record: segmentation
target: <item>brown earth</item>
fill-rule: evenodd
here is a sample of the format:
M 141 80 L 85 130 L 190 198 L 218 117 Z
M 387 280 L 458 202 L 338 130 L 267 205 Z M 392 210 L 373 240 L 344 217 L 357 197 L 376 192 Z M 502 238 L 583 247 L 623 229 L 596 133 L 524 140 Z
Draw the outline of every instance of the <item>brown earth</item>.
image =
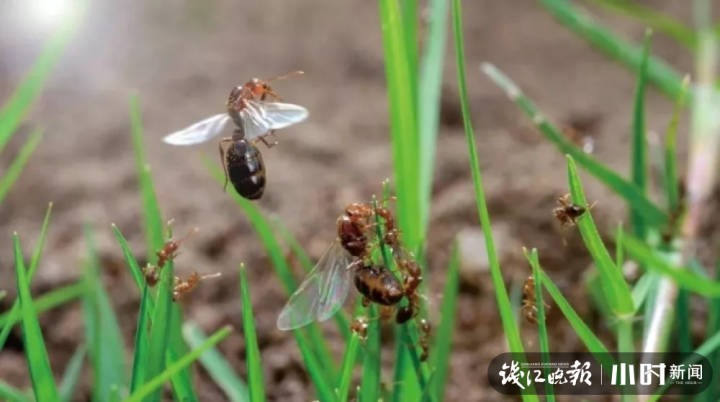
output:
M 137 91 L 141 102 L 148 158 L 164 215 L 175 220 L 178 233 L 196 226 L 202 231 L 184 245 L 178 269 L 223 272 L 223 279 L 200 287 L 186 306 L 186 316 L 200 323 L 208 334 L 226 323 L 241 328 L 237 268 L 240 261 L 247 263 L 270 401 L 310 401 L 314 394 L 292 335 L 275 330 L 275 320 L 286 299 L 253 228 L 229 195 L 224 194 L 197 157 L 201 151 L 217 159 L 216 142 L 188 148 L 169 147 L 160 141 L 161 136 L 221 110 L 229 89 L 253 76 L 267 77 L 302 68 L 306 75 L 276 85 L 284 98 L 305 105 L 312 113 L 308 121 L 280 132 L 280 145 L 264 153 L 269 182 L 259 206 L 265 213 L 280 216 L 316 260 L 334 235 L 334 221 L 346 203 L 367 200 L 392 173 L 381 35 L 376 2 L 350 1 L 337 2 L 276 0 L 235 2 L 215 0 L 201 10 L 186 0 L 163 6 L 136 1 L 95 2 L 86 21 L 19 134 L 2 155 L 2 166 L 7 167 L 33 126 L 47 127 L 44 141 L 0 210 L 0 288 L 14 289 L 10 233 L 18 231 L 29 256 L 48 202 L 55 202 L 51 228 L 33 290 L 37 295 L 77 279 L 85 249 L 81 225 L 86 222 L 94 224 L 113 301 L 131 346 L 139 297 L 126 272 L 116 270 L 122 258 L 109 225 L 116 222 L 141 260 L 145 254 L 140 199 L 129 129 L 128 95 Z M 566 192 L 565 158 L 541 138 L 505 95 L 478 70 L 481 62 L 490 61 L 508 74 L 557 122 L 586 117 L 600 119 L 595 135 L 597 158 L 627 175 L 634 76 L 558 25 L 540 6 L 529 0 L 465 1 L 464 8 L 468 80 L 476 139 L 493 224 L 506 231 L 498 243 L 508 281 L 526 276 L 529 268 L 520 255 L 520 246 L 537 247 L 547 270 L 594 328 L 604 330 L 579 283 L 590 260 L 577 235 L 568 232 L 569 246 L 565 248 L 550 213 L 555 197 Z M 459 108 L 452 44 L 449 40 L 432 211 L 429 277 L 433 289 L 441 289 L 450 243 L 457 232 L 479 226 Z M 486 369 L 491 359 L 506 349 L 488 274 L 465 281 L 460 295 L 447 401 L 508 400 L 488 387 Z M 53 366 L 59 376 L 84 334 L 80 306 L 75 302 L 41 319 Z M 42 38 L 13 21 L 2 28 L 2 95 L 7 95 L 37 54 Z M 601 185 L 583 173 L 589 199 L 600 200 L 593 216 L 607 233 L 624 217 L 624 205 Z M 18 330 L 0 356 L 0 379 L 17 386 L 29 386 Z M 582 351 L 581 342 L 555 309 L 549 318 L 556 350 Z M 660 132 L 668 122 L 672 105 L 652 88 L 647 95 L 649 128 Z M 654 39 L 654 51 L 682 71 L 691 69 L 692 57 L 660 35 Z M 245 379 L 243 333 L 237 330 L 219 347 Z M 601 19 L 637 43 L 642 38 L 643 26 L 605 15 Z M 199 368 L 201 400 L 225 400 L 221 392 Z M 687 18 L 690 10 L 682 2 L 646 0 L 649 5 Z M 533 350 L 536 334 L 527 326 L 526 343 Z M 87 400 L 88 376 L 77 400 Z M 680 138 L 682 155 L 687 137 L 684 130 Z M 333 343 L 339 357 L 343 344 Z

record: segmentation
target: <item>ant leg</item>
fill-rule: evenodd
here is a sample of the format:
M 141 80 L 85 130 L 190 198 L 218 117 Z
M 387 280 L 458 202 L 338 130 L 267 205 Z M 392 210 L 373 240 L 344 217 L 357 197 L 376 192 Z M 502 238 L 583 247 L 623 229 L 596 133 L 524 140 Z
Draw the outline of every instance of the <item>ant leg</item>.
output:
M 219 150 L 221 161 L 223 167 L 226 180 L 223 189 L 224 192 L 226 192 L 226 188 L 229 180 L 226 161 L 227 145 L 228 143 L 232 144 L 233 140 L 231 137 L 227 137 L 220 140 L 219 145 Z
M 597 201 L 594 201 L 596 202 L 592 202 L 594 203 L 590 205 L 587 209 L 588 211 L 592 209 L 597 203 Z
M 259 140 L 263 142 L 268 149 L 273 147 L 279 143 L 275 135 L 275 130 L 270 130 L 269 133 L 261 137 L 259 137 Z M 267 137 L 269 137 L 272 136 L 275 142 L 271 143 L 267 142 Z

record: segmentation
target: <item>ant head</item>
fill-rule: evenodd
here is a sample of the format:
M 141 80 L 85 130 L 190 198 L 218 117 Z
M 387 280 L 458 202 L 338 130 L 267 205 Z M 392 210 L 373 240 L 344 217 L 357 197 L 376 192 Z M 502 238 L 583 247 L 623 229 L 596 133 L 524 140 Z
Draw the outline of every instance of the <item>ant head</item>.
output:
M 255 96 L 260 96 L 264 94 L 269 88 L 267 81 L 262 80 L 258 78 L 253 78 L 245 84 L 245 87 L 249 89 Z

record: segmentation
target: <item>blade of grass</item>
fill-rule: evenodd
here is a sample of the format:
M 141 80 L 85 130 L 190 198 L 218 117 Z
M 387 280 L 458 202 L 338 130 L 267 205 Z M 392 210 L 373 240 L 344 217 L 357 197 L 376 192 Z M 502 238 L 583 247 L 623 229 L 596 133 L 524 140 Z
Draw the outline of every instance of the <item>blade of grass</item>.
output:
M 39 263 L 47 233 L 53 204 L 49 203 L 41 229 L 40 235 L 33 254 L 28 272 L 28 282 L 32 281 L 35 272 Z M 0 333 L 0 350 L 2 350 L 8 337 L 14 323 L 20 320 L 21 316 L 19 300 L 15 300 L 11 309 L 7 316 L 7 322 L 12 323 L 8 325 L 5 325 Z
M 0 400 L 8 402 L 34 402 L 34 399 L 28 396 L 24 393 L 18 390 L 6 383 L 0 380 Z
M 493 82 L 506 92 L 508 96 L 522 111 L 529 118 L 536 124 L 541 133 L 556 146 L 558 150 L 573 157 L 583 168 L 632 205 L 637 206 L 637 210 L 641 212 L 646 224 L 653 226 L 659 226 L 667 223 L 667 214 L 645 197 L 640 189 L 611 169 L 576 147 L 572 142 L 544 117 L 533 102 L 529 100 L 517 85 L 492 64 L 484 63 L 481 68 L 484 73 L 490 77 Z
M 172 260 L 169 260 L 161 270 L 156 303 L 153 313 L 152 321 L 152 325 L 150 329 L 148 352 L 145 358 L 145 377 L 144 384 L 136 393 L 141 393 L 152 381 L 150 380 L 161 376 L 166 365 L 166 351 L 169 345 L 171 320 L 172 316 L 171 310 L 172 298 L 172 286 L 174 275 L 174 265 Z M 161 397 L 161 389 L 157 388 L 153 388 L 152 392 L 148 392 L 146 402 L 159 402 Z
M 76 283 L 64 286 L 60 288 L 47 293 L 39 297 L 33 301 L 34 308 L 38 315 L 55 308 L 62 306 L 84 295 L 86 288 L 84 280 Z M 15 315 L 12 311 L 0 315 L 0 326 L 3 326 L 3 331 L 7 327 L 8 331 L 21 320 L 18 308 Z
M 16 181 L 38 145 L 42 141 L 43 130 L 38 129 L 32 132 L 30 136 L 20 150 L 17 156 L 13 161 L 8 168 L 0 177 L 0 205 Z
M 423 162 L 419 164 L 420 196 L 419 210 L 421 219 L 419 228 L 424 240 L 429 222 L 430 203 L 435 161 L 435 154 L 439 124 L 440 105 L 444 63 L 445 59 L 445 46 L 448 21 L 449 0 L 429 0 L 429 21 L 427 32 L 426 44 L 420 67 L 418 109 L 419 160 Z
M 143 222 L 147 246 L 147 260 L 153 262 L 157 262 L 157 256 L 154 251 L 161 248 L 165 241 L 163 230 L 163 220 L 155 192 L 149 165 L 146 158 L 143 143 L 143 127 L 139 100 L 137 95 L 132 95 L 129 100 L 132 139 L 140 185 L 144 218 Z M 170 306 L 169 333 L 169 348 L 166 354 L 166 360 L 170 361 L 188 352 L 187 346 L 182 337 L 182 313 L 178 306 L 174 304 Z M 192 385 L 192 379 L 191 370 L 182 370 L 178 376 L 172 378 L 172 386 L 175 397 L 181 400 L 191 402 L 199 400 Z
M 650 53 L 652 35 L 652 31 L 648 29 L 646 32 L 637 82 L 634 104 L 632 145 L 631 156 L 631 175 L 632 183 L 639 188 L 643 196 L 647 198 L 648 184 L 648 146 L 646 138 L 645 97 L 645 90 L 647 79 L 648 60 Z M 633 231 L 638 238 L 645 238 L 646 228 L 637 205 L 630 204 L 630 214 Z
M 668 15 L 655 10 L 632 1 L 624 0 L 585 0 L 589 2 L 604 8 L 617 14 L 623 14 L 631 17 L 642 23 L 642 24 L 667 35 L 689 50 L 694 51 L 697 46 L 697 36 L 690 28 Z
M 408 49 L 398 2 L 393 0 L 379 0 L 380 17 L 385 61 L 391 129 L 392 150 L 395 176 L 396 192 L 398 199 L 399 223 L 400 229 L 405 236 L 404 241 L 409 249 L 416 252 L 421 240 L 420 221 L 420 199 L 418 174 L 419 170 L 417 137 L 418 127 L 416 103 L 413 96 L 417 89 L 416 82 L 412 82 L 414 74 L 409 63 Z
M 625 319 L 628 314 L 631 319 L 634 309 L 632 296 L 620 268 L 616 266 L 603 243 L 595 225 L 590 211 L 588 211 L 577 222 L 584 242 L 588 249 L 601 275 L 604 290 L 611 303 L 612 312 L 617 315 L 619 319 Z M 589 205 L 585 197 L 581 182 L 572 157 L 567 154 L 568 180 L 573 202 L 579 205 Z
M 144 383 L 146 366 L 144 357 L 147 356 L 147 350 L 149 346 L 148 341 L 148 327 L 150 323 L 147 317 L 152 314 L 152 309 L 148 306 L 151 301 L 151 296 L 146 283 L 143 288 L 134 343 L 134 351 L 130 387 L 130 393 L 133 393 Z
M 245 267 L 242 263 L 240 266 L 240 283 L 242 302 L 243 329 L 246 342 L 247 358 L 248 384 L 250 399 L 254 402 L 265 400 L 265 394 L 262 375 L 262 369 L 261 357 L 258 345 L 252 309 L 251 299 L 245 271 Z
M 152 177 L 150 173 L 150 166 L 148 165 L 143 144 L 143 127 L 139 102 L 137 95 L 132 95 L 129 102 L 130 111 L 132 139 L 142 199 L 143 218 L 144 230 L 146 235 L 147 253 L 147 260 L 153 262 L 157 262 L 157 256 L 155 250 L 161 248 L 164 242 L 162 217 L 155 192 Z
M 623 241 L 623 245 L 627 253 L 636 261 L 650 271 L 658 273 L 668 277 L 679 286 L 688 290 L 706 297 L 720 297 L 720 282 L 713 281 L 704 279 L 691 271 L 683 267 L 676 267 L 671 264 L 655 253 L 646 245 L 641 241 L 630 235 L 626 234 Z
M 557 20 L 568 29 L 632 71 L 637 71 L 641 63 L 641 50 L 638 46 L 631 44 L 611 31 L 596 23 L 586 15 L 582 13 L 567 0 L 539 0 L 540 4 Z M 662 60 L 651 56 L 648 61 L 648 81 L 654 85 L 664 94 L 676 100 L 681 90 L 682 77 L 675 70 Z
M 110 395 L 108 391 L 112 385 L 123 387 L 127 385 L 125 360 L 125 355 L 122 334 L 100 276 L 100 270 L 94 238 L 93 229 L 86 225 L 84 232 L 87 244 L 88 260 L 85 268 L 84 277 L 87 291 L 83 301 L 84 320 L 86 327 L 86 342 L 89 346 L 90 359 L 94 374 L 93 401 L 109 401 Z
M 338 402 L 347 402 L 348 398 L 354 370 L 357 359 L 360 342 L 359 334 L 353 333 L 345 349 L 343 361 L 341 368 L 340 382 L 338 388 Z M 375 384 L 375 385 L 379 385 L 379 381 Z
M 271 260 L 276 273 L 286 292 L 290 295 L 297 288 L 297 284 L 271 226 L 256 205 L 240 196 L 235 192 L 230 193 L 251 222 L 264 246 L 268 256 Z M 317 379 L 323 381 L 321 385 L 315 384 L 318 388 L 332 390 L 331 384 L 335 383 L 338 371 L 328 345 L 317 323 L 313 323 L 305 327 L 310 337 L 310 344 L 301 339 L 299 330 L 294 331 L 298 345 L 313 345 L 311 349 L 306 350 L 303 356 L 307 357 L 312 356 L 324 371 L 324 375 L 317 375 Z M 212 174 L 219 183 L 224 183 L 225 177 L 222 170 L 214 165 L 208 157 L 204 156 L 203 161 Z M 350 325 L 342 314 L 336 314 L 334 319 L 338 325 Z M 331 390 L 330 395 L 334 395 Z
M 461 5 L 460 0 L 452 0 L 452 14 L 458 82 L 460 92 L 460 96 L 464 127 L 467 140 L 478 213 L 485 238 L 492 280 L 501 317 L 504 332 L 507 339 L 510 351 L 521 361 L 525 359 L 524 350 L 505 286 L 491 231 L 491 224 L 484 191 L 477 152 L 471 120 L 465 73 L 465 65 Z M 523 401 L 538 401 L 537 395 L 523 394 Z
M 65 402 L 69 402 L 73 400 L 73 395 L 80 377 L 86 353 L 86 349 L 85 345 L 80 345 L 76 350 L 66 367 L 59 388 L 59 393 L 61 401 Z
M 545 320 L 545 306 L 542 294 L 542 285 L 540 280 L 534 280 L 535 294 L 535 305 L 537 310 L 538 332 L 540 348 L 542 356 L 542 360 L 545 364 L 543 370 L 546 378 L 549 378 L 550 372 L 550 367 L 549 355 L 550 351 L 546 325 Z M 523 251 L 526 257 L 530 260 L 533 278 L 540 278 L 540 267 L 537 249 L 533 248 L 530 253 L 524 247 Z M 549 381 L 545 381 L 546 393 L 547 402 L 554 402 L 555 398 L 552 385 Z
M 381 367 L 380 355 L 381 351 L 381 345 L 379 321 L 375 320 L 371 320 L 368 324 L 367 331 L 367 338 L 365 344 L 365 351 L 363 361 L 362 375 L 360 389 L 360 402 L 374 402 L 378 401 L 380 397 Z M 372 304 L 368 310 L 368 317 L 373 318 L 378 316 L 378 307 Z M 399 348 L 399 346 L 396 346 L 396 356 Z M 400 363 L 396 362 L 396 366 Z
M 76 4 L 71 17 L 67 19 L 65 24 L 60 25 L 50 38 L 32 67 L 27 73 L 23 80 L 0 111 L 0 153 L 1 153 L 23 120 L 32 105 L 41 93 L 47 79 L 59 60 L 66 47 L 73 37 L 84 17 L 89 2 L 85 0 Z
M 457 242 L 455 242 L 452 249 L 450 261 L 448 265 L 442 303 L 440 307 L 440 314 L 441 320 L 433 346 L 431 360 L 431 364 L 435 371 L 430 392 L 434 395 L 436 400 L 441 401 L 445 399 L 445 394 L 451 361 L 452 343 L 453 335 L 455 331 L 455 326 L 457 307 L 457 300 L 459 288 L 459 272 L 460 262 Z
M 682 90 L 679 97 L 675 100 L 675 105 L 672 117 L 666 133 L 664 150 L 665 186 L 665 192 L 667 199 L 667 203 L 669 211 L 677 211 L 679 204 L 679 192 L 677 164 L 677 154 L 676 147 L 677 129 L 681 112 L 685 105 L 685 99 L 688 89 L 690 81 L 690 76 L 686 75 L 682 84 Z
M 573 328 L 575 332 L 589 351 L 594 354 L 597 360 L 602 363 L 605 370 L 610 370 L 615 361 L 605 346 L 594 333 L 582 320 L 562 294 L 543 270 L 540 270 L 538 276 L 551 297 Z
M 18 299 L 20 303 L 20 309 L 22 316 L 22 329 L 25 352 L 36 400 L 52 402 L 59 401 L 59 398 L 43 337 L 32 302 L 27 273 L 24 264 L 18 235 L 15 231 L 13 236 L 15 256 L 15 266 L 17 283 Z
M 247 386 L 237 375 L 229 363 L 221 353 L 215 348 L 210 348 L 199 357 L 200 362 L 213 380 L 223 391 L 231 402 L 246 402 L 251 400 Z M 184 323 L 183 329 L 183 333 L 188 343 L 191 348 L 197 348 L 208 340 L 198 325 L 192 322 Z
M 166 369 L 155 377 L 148 381 L 136 392 L 131 395 L 125 402 L 141 402 L 147 397 L 160 391 L 160 387 L 166 382 L 193 363 L 202 354 L 207 350 L 214 346 L 230 334 L 232 330 L 231 326 L 226 326 L 215 333 L 201 346 L 193 350 L 176 361 Z

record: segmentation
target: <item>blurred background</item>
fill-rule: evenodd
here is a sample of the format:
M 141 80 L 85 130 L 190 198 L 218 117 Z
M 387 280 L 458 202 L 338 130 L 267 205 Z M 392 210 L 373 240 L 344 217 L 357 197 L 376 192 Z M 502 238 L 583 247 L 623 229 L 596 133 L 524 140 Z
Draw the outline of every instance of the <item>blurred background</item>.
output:
M 335 220 L 347 203 L 369 201 L 392 171 L 382 45 L 377 3 L 364 1 L 214 0 L 167 0 L 158 2 L 100 0 L 92 2 L 86 17 L 27 119 L 0 159 L 0 170 L 6 169 L 33 128 L 46 127 L 45 137 L 0 211 L 0 287 L 14 291 L 11 233 L 18 230 L 29 257 L 48 203 L 54 203 L 50 232 L 32 291 L 37 295 L 78 278 L 86 247 L 81 227 L 86 223 L 94 224 L 106 282 L 126 335 L 127 346 L 132 344 L 139 298 L 110 227 L 115 222 L 144 266 L 145 248 L 137 174 L 130 136 L 129 95 L 138 94 L 145 131 L 144 140 L 164 217 L 175 219 L 174 229 L 179 235 L 196 226 L 201 231 L 183 245 L 177 271 L 223 272 L 223 280 L 204 282 L 185 305 L 186 316 L 210 333 L 226 323 L 241 327 L 237 267 L 245 261 L 252 292 L 269 399 L 280 401 L 309 401 L 314 395 L 292 335 L 275 329 L 276 318 L 287 299 L 277 282 L 258 238 L 233 199 L 218 185 L 198 157 L 203 152 L 221 164 L 215 141 L 192 147 L 171 147 L 161 142 L 162 136 L 222 111 L 229 90 L 253 77 L 268 78 L 300 69 L 306 74 L 273 85 L 284 100 L 309 108 L 309 120 L 277 133 L 280 144 L 269 150 L 260 145 L 266 163 L 268 183 L 263 199 L 257 203 L 266 214 L 280 217 L 316 261 L 335 236 Z M 610 61 L 555 22 L 539 5 L 527 0 L 476 0 L 463 2 L 468 81 L 474 125 L 496 242 L 509 283 L 523 280 L 531 270 L 522 257 L 521 246 L 538 248 L 544 267 L 590 324 L 595 314 L 578 284 L 591 260 L 576 233 L 568 230 L 566 247 L 551 213 L 556 197 L 567 192 L 565 160 L 478 69 L 481 62 L 490 61 L 511 76 L 555 123 L 566 124 L 585 119 L 597 122 L 592 130 L 595 156 L 627 176 L 634 74 Z M 487 364 L 506 348 L 490 282 L 482 280 L 487 263 L 475 205 L 457 90 L 452 41 L 448 41 L 433 198 L 429 260 L 431 298 L 439 295 L 452 239 L 461 236 L 463 276 L 453 354 L 447 400 L 506 400 L 487 385 Z M 4 1 L 0 8 L 0 99 L 8 98 L 58 24 L 74 12 L 75 0 Z M 54 370 L 60 373 L 84 335 L 79 302 L 40 317 Z M 599 201 L 593 211 L 597 225 L 611 231 L 624 216 L 624 204 L 585 174 L 587 198 Z M 0 378 L 16 386 L 30 385 L 18 327 L 0 355 Z M 670 118 L 672 104 L 650 87 L 647 94 L 648 128 L 662 133 Z M 692 57 L 659 35 L 654 39 L 653 52 L 684 73 L 692 71 Z M 581 351 L 582 345 L 557 311 L 550 310 L 549 324 L 563 351 Z M 243 331 L 237 331 L 219 346 L 238 372 L 246 377 Z M 631 21 L 595 12 L 596 17 L 638 44 L 645 28 Z M 640 2 L 689 22 L 690 10 L 683 1 L 647 0 Z M 223 395 L 198 367 L 202 400 L 223 400 Z M 686 118 L 679 134 L 681 171 L 685 164 Z M 344 348 L 328 323 L 328 336 L 336 338 L 336 354 Z M 0 300 L 0 310 L 7 310 L 12 297 Z M 382 357 L 391 367 L 391 354 Z

